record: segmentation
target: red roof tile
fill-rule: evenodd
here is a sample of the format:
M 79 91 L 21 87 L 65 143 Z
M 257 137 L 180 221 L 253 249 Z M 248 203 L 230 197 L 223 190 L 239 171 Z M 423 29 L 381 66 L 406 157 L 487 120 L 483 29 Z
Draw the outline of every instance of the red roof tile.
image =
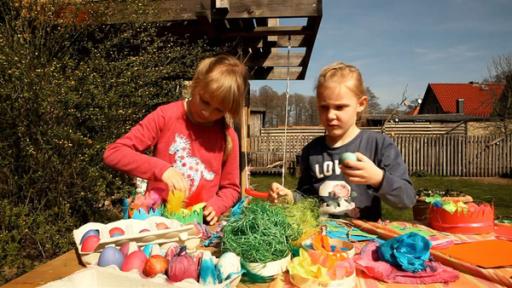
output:
M 442 108 L 445 113 L 456 113 L 456 103 L 457 99 L 464 99 L 464 105 L 463 109 L 465 115 L 484 116 L 490 116 L 493 110 L 493 105 L 496 98 L 501 96 L 504 88 L 504 84 L 460 83 L 429 83 Z

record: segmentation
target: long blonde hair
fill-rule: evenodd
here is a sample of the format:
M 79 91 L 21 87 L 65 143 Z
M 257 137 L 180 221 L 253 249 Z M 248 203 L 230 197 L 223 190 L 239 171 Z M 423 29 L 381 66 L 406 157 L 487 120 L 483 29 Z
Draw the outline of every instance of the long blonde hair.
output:
M 219 105 L 235 120 L 238 116 L 245 96 L 248 92 L 248 86 L 249 74 L 245 65 L 235 57 L 225 54 L 203 59 L 198 65 L 194 76 L 190 85 L 190 94 L 195 96 L 198 90 L 204 91 L 208 98 Z M 232 149 L 233 144 L 227 132 L 228 125 L 225 121 L 226 131 L 226 143 L 223 160 L 226 160 Z
M 367 93 L 362 76 L 358 68 L 352 65 L 341 62 L 336 62 L 327 66 L 322 69 L 318 78 L 317 83 L 315 88 L 318 96 L 318 90 L 323 88 L 327 83 L 337 82 L 338 84 L 343 86 L 348 89 L 352 92 L 359 98 L 367 96 Z

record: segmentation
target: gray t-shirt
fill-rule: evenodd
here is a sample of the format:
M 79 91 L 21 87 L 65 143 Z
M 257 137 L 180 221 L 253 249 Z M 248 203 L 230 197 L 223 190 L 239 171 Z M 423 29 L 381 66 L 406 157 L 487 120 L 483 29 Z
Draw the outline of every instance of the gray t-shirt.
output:
M 301 175 L 298 182 L 297 190 L 304 195 L 318 197 L 321 205 L 319 213 L 334 217 L 343 215 L 354 206 L 360 208 L 360 219 L 375 221 L 381 218 L 381 199 L 394 208 L 410 208 L 415 204 L 416 195 L 403 160 L 397 147 L 389 137 L 380 133 L 369 131 L 360 131 L 356 137 L 349 142 L 339 147 L 333 148 L 327 146 L 325 136 L 321 136 L 314 139 L 303 148 L 300 161 Z M 374 162 L 376 166 L 384 170 L 384 177 L 380 188 L 375 189 L 369 185 L 351 184 L 345 178 L 339 167 L 341 163 L 340 156 L 346 152 L 360 152 Z

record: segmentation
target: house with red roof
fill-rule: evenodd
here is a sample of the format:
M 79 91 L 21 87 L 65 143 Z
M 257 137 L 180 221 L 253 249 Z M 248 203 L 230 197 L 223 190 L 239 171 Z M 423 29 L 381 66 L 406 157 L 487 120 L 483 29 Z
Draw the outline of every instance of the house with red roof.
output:
M 468 83 L 429 83 L 423 99 L 419 108 L 418 114 L 450 114 L 454 113 L 485 118 L 491 117 L 494 105 L 503 93 L 505 84 L 493 83 L 484 83 L 470 82 Z

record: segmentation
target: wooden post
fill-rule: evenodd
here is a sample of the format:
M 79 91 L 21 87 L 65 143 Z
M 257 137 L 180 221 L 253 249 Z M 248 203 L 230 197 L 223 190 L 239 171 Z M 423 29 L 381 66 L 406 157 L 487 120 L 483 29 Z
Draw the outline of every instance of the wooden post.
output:
M 242 195 L 246 194 L 245 193 L 245 188 L 248 187 L 249 167 L 246 166 L 247 163 L 246 160 L 248 156 L 248 122 L 250 115 L 250 85 L 243 100 L 243 104 L 240 113 L 240 122 L 239 120 L 240 127 L 239 131 L 240 147 L 240 180 Z

